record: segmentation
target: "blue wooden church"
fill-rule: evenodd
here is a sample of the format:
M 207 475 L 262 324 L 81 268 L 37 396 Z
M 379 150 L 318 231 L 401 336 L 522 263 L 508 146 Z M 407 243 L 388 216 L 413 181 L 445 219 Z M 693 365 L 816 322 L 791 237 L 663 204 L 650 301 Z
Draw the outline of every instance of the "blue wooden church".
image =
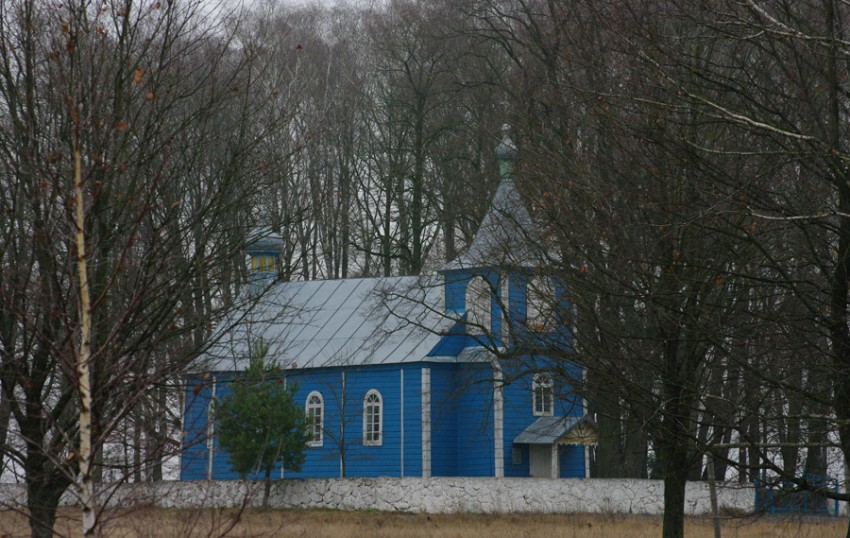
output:
M 189 373 L 186 391 L 181 479 L 237 479 L 224 452 L 217 445 L 212 402 L 228 393 L 229 383 L 246 366 L 253 346 L 262 344 L 286 371 L 286 383 L 297 382 L 297 398 L 314 421 L 302 471 L 280 470 L 280 477 L 405 477 L 466 476 L 567 478 L 588 476 L 589 446 L 597 441 L 595 424 L 586 416 L 583 402 L 561 380 L 582 378 L 579 366 L 556 364 L 544 357 L 511 351 L 532 338 L 554 338 L 565 351 L 570 345 L 568 334 L 559 324 L 552 305 L 569 308 L 564 290 L 541 271 L 530 243 L 538 232 L 510 177 L 516 150 L 507 136 L 497 149 L 502 179 L 474 240 L 465 253 L 442 268 L 436 275 L 274 283 L 280 239 L 268 230 L 257 234 L 249 249 L 254 285 L 265 289 L 250 309 L 239 311 L 223 323 L 214 344 Z

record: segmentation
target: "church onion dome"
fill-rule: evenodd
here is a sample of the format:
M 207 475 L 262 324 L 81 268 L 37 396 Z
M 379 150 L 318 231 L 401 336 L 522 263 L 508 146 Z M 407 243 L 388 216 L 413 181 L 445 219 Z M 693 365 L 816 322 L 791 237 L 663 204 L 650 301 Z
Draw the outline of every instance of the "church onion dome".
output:
M 498 163 L 500 176 L 503 178 L 508 177 L 512 174 L 514 165 L 517 155 L 517 147 L 508 135 L 509 129 L 509 125 L 503 125 L 503 137 L 496 149 L 496 156 Z
M 276 255 L 280 253 L 284 246 L 284 242 L 281 236 L 277 233 L 268 225 L 261 225 L 252 229 L 247 238 L 246 252 L 250 255 L 261 254 L 272 254 Z
M 496 158 L 501 161 L 504 160 L 515 160 L 517 156 L 517 148 L 513 141 L 507 136 L 507 129 L 503 128 L 504 134 L 502 140 L 496 149 Z

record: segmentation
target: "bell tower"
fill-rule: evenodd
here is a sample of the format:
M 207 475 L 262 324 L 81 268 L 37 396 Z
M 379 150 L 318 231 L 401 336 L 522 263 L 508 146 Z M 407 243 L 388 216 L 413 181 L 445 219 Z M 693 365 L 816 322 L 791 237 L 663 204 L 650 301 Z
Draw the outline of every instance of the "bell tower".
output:
M 247 241 L 246 253 L 250 258 L 250 280 L 252 288 L 259 290 L 263 289 L 271 284 L 277 279 L 280 261 L 280 253 L 284 245 L 283 240 L 267 223 L 263 222 L 249 233 Z

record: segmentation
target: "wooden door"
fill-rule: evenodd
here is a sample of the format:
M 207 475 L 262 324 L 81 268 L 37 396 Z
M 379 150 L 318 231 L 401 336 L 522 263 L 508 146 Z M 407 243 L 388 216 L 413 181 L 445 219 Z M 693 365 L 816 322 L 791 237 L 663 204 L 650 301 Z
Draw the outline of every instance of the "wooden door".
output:
M 530 477 L 551 478 L 552 450 L 551 446 L 547 445 L 530 445 Z

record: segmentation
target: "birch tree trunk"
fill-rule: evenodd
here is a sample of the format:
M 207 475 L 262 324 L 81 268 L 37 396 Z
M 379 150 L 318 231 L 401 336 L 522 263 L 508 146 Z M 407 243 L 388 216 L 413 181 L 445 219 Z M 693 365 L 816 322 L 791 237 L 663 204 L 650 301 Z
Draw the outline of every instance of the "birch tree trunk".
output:
M 96 515 L 93 483 L 91 470 L 92 456 L 92 398 L 89 372 L 91 353 L 90 347 L 91 329 L 91 306 L 89 294 L 86 260 L 84 192 L 83 192 L 80 153 L 75 135 L 74 140 L 74 171 L 77 263 L 79 280 L 80 308 L 80 347 L 76 370 L 80 398 L 79 419 L 80 438 L 78 455 L 79 471 L 77 480 L 81 495 L 82 511 L 83 536 L 95 536 Z

